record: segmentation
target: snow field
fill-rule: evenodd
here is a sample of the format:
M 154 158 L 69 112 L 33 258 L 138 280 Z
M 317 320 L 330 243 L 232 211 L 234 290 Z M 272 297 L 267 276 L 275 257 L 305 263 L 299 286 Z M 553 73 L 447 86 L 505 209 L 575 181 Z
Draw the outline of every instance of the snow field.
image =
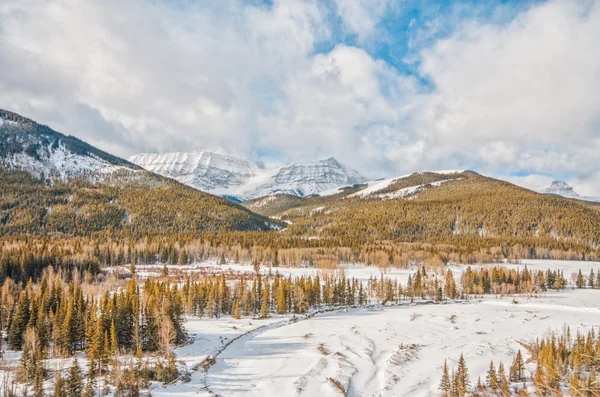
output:
M 600 310 L 597 297 L 598 291 L 588 290 L 570 290 L 557 293 L 549 293 L 538 298 L 515 298 L 519 303 L 515 304 L 512 297 L 497 299 L 490 297 L 465 303 L 405 305 L 353 310 L 342 313 L 328 313 L 281 327 L 256 331 L 234 342 L 217 359 L 217 363 L 208 371 L 207 382 L 209 389 L 221 396 L 340 396 L 340 385 L 348 396 L 418 396 L 439 395 L 438 386 L 445 357 L 450 368 L 455 365 L 462 352 L 465 356 L 472 384 L 476 383 L 478 375 L 484 377 L 492 358 L 497 366 L 501 360 L 508 369 L 516 352 L 520 348 L 528 356 L 518 342 L 526 342 L 552 331 L 558 331 L 566 324 L 570 326 L 573 334 L 600 326 Z

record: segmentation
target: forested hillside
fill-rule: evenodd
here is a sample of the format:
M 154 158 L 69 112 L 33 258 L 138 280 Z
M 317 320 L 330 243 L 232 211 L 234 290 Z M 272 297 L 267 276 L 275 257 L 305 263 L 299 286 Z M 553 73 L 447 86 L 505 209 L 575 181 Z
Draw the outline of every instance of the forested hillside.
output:
M 127 161 L 102 151 L 74 137 L 65 135 L 17 114 L 0 109 L 0 230 L 0 236 L 36 235 L 40 236 L 57 235 L 66 237 L 105 234 L 134 237 L 153 235 L 192 234 L 204 231 L 245 230 L 270 230 L 276 223 L 226 200 L 194 189 L 147 171 Z
M 256 212 L 280 218 L 289 222 L 287 234 L 322 239 L 332 239 L 348 245 L 378 241 L 429 242 L 433 243 L 460 245 L 467 247 L 522 243 L 527 245 L 561 248 L 572 246 L 584 247 L 588 250 L 596 250 L 600 244 L 600 213 L 594 208 L 584 203 L 542 195 L 506 182 L 489 178 L 470 172 L 463 172 L 450 175 L 430 173 L 415 174 L 396 180 L 380 190 L 374 192 L 353 189 L 333 196 L 292 199 L 285 196 L 274 196 L 260 199 L 245 204 Z
M 192 234 L 204 231 L 233 230 L 269 230 L 275 223 L 223 199 L 198 191 L 171 180 L 150 174 L 134 180 L 114 178 L 109 182 L 93 184 L 81 179 L 72 179 L 67 182 L 57 181 L 51 186 L 24 172 L 0 171 L 0 189 L 3 193 L 0 197 L 0 236 L 25 234 L 44 235 L 87 236 L 99 233 L 111 233 L 124 236 L 166 235 L 182 233 Z

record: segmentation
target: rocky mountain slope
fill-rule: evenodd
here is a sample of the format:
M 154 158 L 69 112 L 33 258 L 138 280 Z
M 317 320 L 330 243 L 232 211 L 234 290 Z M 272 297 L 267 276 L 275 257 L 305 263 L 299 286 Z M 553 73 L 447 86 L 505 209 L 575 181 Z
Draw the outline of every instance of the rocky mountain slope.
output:
M 191 152 L 186 153 L 140 154 L 130 157 L 130 161 L 148 170 L 174 179 L 200 190 L 241 201 L 274 194 L 289 194 L 297 196 L 308 196 L 343 186 L 364 182 L 366 180 L 358 172 L 340 163 L 334 158 L 308 163 L 294 164 L 273 168 L 261 168 L 256 164 L 229 156 L 207 152 Z
M 12 112 L 0 110 L 0 227 L 0 235 L 39 234 L 89 235 L 95 233 L 112 233 L 128 235 L 169 235 L 175 233 L 196 233 L 204 231 L 243 230 L 270 230 L 278 227 L 277 223 L 254 213 L 225 199 L 201 192 L 180 183 L 145 170 L 127 161 L 104 152 L 72 136 L 67 136 Z
M 15 113 L 0 109 L 0 166 L 6 170 L 24 170 L 41 179 L 52 179 L 57 178 L 63 180 L 73 177 L 84 177 L 97 180 L 116 171 L 125 170 L 134 172 L 141 171 L 141 168 L 127 161 L 100 150 L 72 136 L 66 136 Z

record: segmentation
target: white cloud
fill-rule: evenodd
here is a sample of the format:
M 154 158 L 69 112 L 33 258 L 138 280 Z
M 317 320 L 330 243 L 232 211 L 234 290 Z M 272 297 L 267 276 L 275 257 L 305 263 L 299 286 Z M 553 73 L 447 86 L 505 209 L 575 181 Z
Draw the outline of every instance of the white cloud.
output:
M 539 191 L 543 188 L 548 186 L 553 182 L 553 178 L 545 175 L 533 174 L 523 176 L 507 176 L 502 178 L 516 185 L 524 187 L 535 191 Z
M 433 82 L 435 90 L 428 98 L 429 103 L 419 110 L 423 112 L 418 125 L 431 131 L 443 149 L 435 154 L 447 157 L 450 152 L 462 152 L 485 168 L 524 169 L 534 173 L 553 174 L 584 172 L 595 168 L 599 144 L 600 96 L 595 87 L 600 86 L 600 55 L 596 38 L 600 36 L 600 3 L 556 1 L 532 8 L 507 25 L 486 25 L 466 22 L 457 32 L 422 52 L 421 72 Z
M 252 156 L 261 151 L 278 151 L 291 160 L 306 160 L 333 155 L 369 175 L 396 174 L 425 169 L 472 168 L 491 175 L 507 175 L 524 170 L 534 175 L 523 183 L 539 183 L 541 176 L 569 175 L 582 189 L 581 194 L 600 195 L 600 175 L 596 172 L 600 140 L 600 52 L 596 43 L 600 33 L 600 1 L 554 1 L 532 6 L 505 24 L 463 20 L 449 29 L 443 17 L 406 32 L 408 44 L 422 49 L 417 55 L 420 76 L 407 76 L 358 47 L 331 43 L 336 27 L 331 12 L 341 20 L 345 29 L 357 35 L 360 45 L 370 50 L 380 31 L 379 23 L 398 3 L 389 1 L 335 0 L 334 8 L 319 0 L 276 0 L 272 6 L 252 5 L 236 0 L 202 4 L 192 2 L 64 0 L 58 3 L 39 0 L 4 0 L 0 5 L 0 107 L 12 109 L 123 156 L 139 151 L 167 151 L 220 147 L 230 153 Z M 321 54 L 317 49 L 333 46 L 332 50 Z M 446 31 L 452 32 L 441 40 L 436 37 Z M 419 82 L 423 77 L 431 83 L 425 86 Z
M 358 35 L 359 39 L 363 40 L 367 38 L 375 32 L 378 23 L 390 8 L 396 3 L 392 0 L 334 0 L 339 15 L 350 31 Z

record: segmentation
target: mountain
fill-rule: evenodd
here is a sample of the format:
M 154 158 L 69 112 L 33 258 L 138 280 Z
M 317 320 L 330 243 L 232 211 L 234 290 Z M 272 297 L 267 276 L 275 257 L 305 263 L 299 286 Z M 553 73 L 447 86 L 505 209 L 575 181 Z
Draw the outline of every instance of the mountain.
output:
M 208 152 L 188 152 L 190 153 L 140 154 L 130 157 L 130 161 L 152 172 L 175 179 L 180 182 L 200 190 L 209 192 L 224 187 L 234 187 L 245 184 L 250 178 L 254 177 L 260 173 L 260 169 L 250 162 L 219 154 Z
M 581 196 L 576 192 L 574 190 L 572 186 L 567 183 L 563 181 L 553 181 L 550 185 L 540 190 L 540 194 L 541 193 L 554 196 L 558 196 L 566 198 L 576 199 L 585 201 L 600 202 L 600 198 L 594 197 L 585 196 Z
M 326 192 L 326 195 L 300 198 L 287 195 L 277 195 L 243 202 L 252 211 L 288 222 L 286 233 L 307 239 L 330 240 L 332 245 L 339 244 L 351 246 L 358 244 L 373 244 L 380 241 L 428 242 L 439 244 L 460 244 L 471 247 L 498 247 L 502 246 L 543 247 L 547 250 L 573 248 L 575 253 L 600 248 L 600 210 L 593 205 L 540 194 L 514 185 L 469 171 L 456 171 L 423 172 L 350 186 L 340 191 Z
M 577 199 L 582 197 L 577 193 L 574 190 L 569 184 L 563 181 L 553 181 L 550 185 L 540 190 L 541 193 L 551 195 L 555 195 L 567 198 L 575 198 Z
M 24 170 L 39 178 L 57 178 L 63 180 L 74 177 L 86 177 L 96 180 L 120 170 L 128 170 L 132 172 L 142 171 L 140 167 L 96 148 L 72 136 L 66 136 L 15 113 L 0 109 L 0 166 L 4 169 Z
M 178 233 L 197 233 L 206 231 L 257 230 L 269 230 L 279 227 L 277 223 L 222 198 L 199 191 L 173 180 L 148 171 L 128 161 L 102 151 L 72 136 L 67 136 L 12 112 L 0 109 L 0 231 L 0 235 L 37 234 L 90 235 L 96 233 L 109 233 L 126 236 L 171 235 Z
M 307 196 L 343 186 L 364 182 L 366 180 L 358 172 L 340 163 L 334 158 L 313 162 L 300 164 L 294 164 L 273 168 L 261 168 L 256 164 L 229 156 L 207 152 L 192 152 L 188 153 L 140 154 L 128 158 L 131 162 L 151 171 L 177 180 L 196 189 L 241 201 L 274 194 L 289 194 L 297 196 Z

